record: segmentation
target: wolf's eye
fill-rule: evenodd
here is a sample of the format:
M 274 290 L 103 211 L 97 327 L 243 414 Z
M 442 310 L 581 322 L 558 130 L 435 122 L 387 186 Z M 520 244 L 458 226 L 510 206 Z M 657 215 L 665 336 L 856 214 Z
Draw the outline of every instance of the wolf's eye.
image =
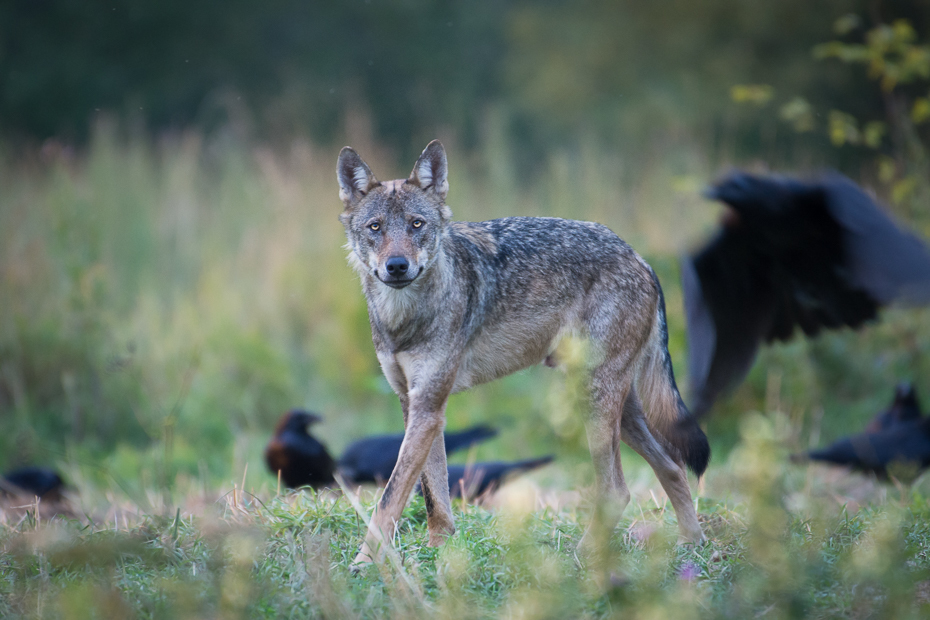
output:
M 412 221 L 411 225 L 415 228 L 421 228 L 424 223 L 421 219 L 416 219 Z
M 369 229 L 376 232 L 379 231 L 381 226 L 379 222 L 371 222 L 373 223 L 369 224 Z

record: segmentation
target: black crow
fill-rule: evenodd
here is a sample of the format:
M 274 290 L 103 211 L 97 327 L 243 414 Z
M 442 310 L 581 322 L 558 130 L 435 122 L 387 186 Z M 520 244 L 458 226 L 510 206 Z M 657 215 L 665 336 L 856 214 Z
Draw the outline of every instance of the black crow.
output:
M 295 410 L 285 414 L 278 423 L 275 433 L 265 449 L 265 458 L 267 466 L 276 477 L 280 471 L 281 479 L 289 489 L 303 486 L 322 487 L 335 484 L 334 476 L 335 464 L 325 446 L 308 432 L 308 427 L 323 420 L 318 414 Z
M 692 411 L 699 416 L 707 413 L 719 395 L 739 383 L 749 371 L 760 343 L 791 339 L 797 326 L 808 336 L 814 336 L 824 329 L 859 326 L 877 316 L 878 309 L 892 302 L 923 304 L 930 302 L 930 253 L 922 241 L 899 227 L 873 200 L 850 180 L 835 173 L 812 183 L 777 177 L 763 177 L 737 172 L 717 184 L 708 194 L 729 207 L 721 229 L 708 245 L 682 261 L 682 282 L 688 327 Z
M 58 501 L 62 499 L 62 493 L 65 485 L 60 475 L 52 469 L 41 467 L 29 466 L 16 469 L 0 476 L 0 494 L 7 494 L 29 499 L 36 497 L 49 501 Z
M 860 471 L 873 473 L 884 479 L 891 475 L 906 481 L 912 480 L 930 464 L 930 418 L 922 418 L 917 421 L 901 422 L 887 429 L 871 433 L 865 433 L 838 440 L 827 448 L 812 451 L 807 454 L 809 459 L 847 466 Z
M 389 479 L 396 463 L 404 434 L 367 437 L 354 442 L 348 446 L 339 461 L 338 465 L 340 473 L 348 480 L 355 483 L 371 482 L 376 483 L 384 483 Z M 484 425 L 480 425 L 458 432 L 444 432 L 446 454 L 450 453 L 496 436 L 497 430 Z
M 451 497 L 461 497 L 463 486 L 468 499 L 480 497 L 486 492 L 495 490 L 508 480 L 519 474 L 539 468 L 553 461 L 555 456 L 550 455 L 542 457 L 513 462 L 481 462 L 468 465 L 448 465 L 449 488 Z
M 870 422 L 865 429 L 865 433 L 874 433 L 886 430 L 903 423 L 911 423 L 921 419 L 922 413 L 913 385 L 909 383 L 902 383 L 897 386 L 894 398 L 889 408 L 877 414 Z

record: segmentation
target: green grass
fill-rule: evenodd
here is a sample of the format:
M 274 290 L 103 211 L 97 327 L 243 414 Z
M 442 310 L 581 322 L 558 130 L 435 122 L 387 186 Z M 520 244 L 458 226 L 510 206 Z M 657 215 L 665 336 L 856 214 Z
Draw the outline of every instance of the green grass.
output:
M 707 424 L 715 455 L 697 502 L 712 542 L 702 548 L 674 547 L 675 522 L 653 475 L 638 456 L 624 449 L 623 466 L 635 498 L 609 544 L 608 564 L 597 566 L 575 548 L 588 519 L 592 473 L 572 379 L 540 366 L 451 398 L 447 412 L 450 429 L 485 421 L 501 428 L 499 437 L 478 448 L 472 459 L 521 458 L 554 452 L 557 463 L 504 490 L 492 508 L 458 507 L 458 534 L 441 550 L 426 548 L 424 509 L 416 498 L 406 512 L 397 543 L 403 564 L 352 576 L 346 568 L 361 539 L 362 519 L 338 493 L 279 495 L 260 453 L 280 413 L 299 406 L 325 414 L 318 432 L 336 454 L 356 436 L 402 429 L 399 407 L 376 363 L 360 286 L 346 263 L 334 171 L 336 152 L 301 142 L 275 150 L 185 133 L 152 141 L 101 126 L 86 151 L 75 153 L 51 143 L 37 153 L 0 152 L 0 467 L 26 462 L 57 466 L 72 487 L 71 518 L 51 517 L 47 507 L 0 512 L 0 617 L 526 617 L 815 617 L 920 616 L 929 589 L 926 481 L 905 490 L 833 471 L 788 465 L 788 454 L 856 430 L 890 400 L 894 384 L 908 377 L 927 393 L 930 316 L 926 310 L 887 310 L 878 325 L 767 348 L 739 391 L 722 403 Z M 554 215 L 602 221 L 632 243 L 654 265 L 667 293 L 671 350 L 680 385 L 687 385 L 686 344 L 676 256 L 699 242 L 714 224 L 717 208 L 700 200 L 698 190 L 723 163 L 703 159 L 701 146 L 685 136 L 646 151 L 663 153 L 644 162 L 640 151 L 606 152 L 593 144 L 574 153 L 552 153 L 546 171 L 530 186 L 520 186 L 493 127 L 483 147 L 467 155 L 450 142 L 450 205 L 460 220 L 515 215 Z M 408 174 L 387 153 L 350 126 L 347 137 L 383 179 Z
M 348 568 L 364 532 L 364 513 L 374 502 L 368 493 L 360 515 L 340 491 L 305 491 L 260 497 L 235 490 L 213 502 L 161 516 L 141 514 L 130 504 L 112 504 L 104 518 L 53 519 L 36 523 L 34 508 L 5 513 L 0 541 L 0 616 L 14 618 L 226 618 L 333 617 L 602 618 L 740 618 L 925 617 L 930 611 L 930 507 L 919 490 L 892 490 L 855 513 L 817 495 L 827 484 L 819 473 L 784 469 L 786 417 L 753 415 L 742 422 L 742 441 L 734 456 L 741 464 L 727 500 L 698 499 L 709 542 L 701 546 L 676 546 L 674 518 L 665 501 L 640 493 L 606 547 L 606 564 L 594 561 L 577 547 L 589 513 L 584 501 L 560 505 L 532 482 L 506 486 L 493 509 L 457 504 L 455 512 L 459 531 L 440 549 L 426 547 L 425 504 L 416 497 L 406 509 L 395 542 L 397 561 L 352 574 Z

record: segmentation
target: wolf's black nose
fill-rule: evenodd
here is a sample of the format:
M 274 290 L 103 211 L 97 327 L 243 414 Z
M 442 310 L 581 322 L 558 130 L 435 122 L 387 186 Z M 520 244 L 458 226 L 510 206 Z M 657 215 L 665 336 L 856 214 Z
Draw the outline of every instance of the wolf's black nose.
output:
M 409 263 L 407 259 L 401 256 L 396 256 L 388 259 L 386 263 L 386 268 L 389 275 L 397 277 L 406 275 L 409 267 Z

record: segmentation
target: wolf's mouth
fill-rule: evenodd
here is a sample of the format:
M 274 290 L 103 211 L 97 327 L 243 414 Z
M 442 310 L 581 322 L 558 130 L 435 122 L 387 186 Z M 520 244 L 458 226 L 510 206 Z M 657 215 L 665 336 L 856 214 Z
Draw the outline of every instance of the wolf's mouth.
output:
M 396 278 L 382 279 L 378 274 L 376 270 L 374 273 L 375 277 L 388 286 L 395 289 L 400 289 L 404 288 L 413 282 L 423 271 L 423 267 L 420 267 L 416 274 L 408 278 Z
M 404 288 L 414 281 L 413 277 L 410 279 L 395 281 L 388 281 L 382 280 L 382 282 L 392 288 L 396 289 L 400 289 Z

